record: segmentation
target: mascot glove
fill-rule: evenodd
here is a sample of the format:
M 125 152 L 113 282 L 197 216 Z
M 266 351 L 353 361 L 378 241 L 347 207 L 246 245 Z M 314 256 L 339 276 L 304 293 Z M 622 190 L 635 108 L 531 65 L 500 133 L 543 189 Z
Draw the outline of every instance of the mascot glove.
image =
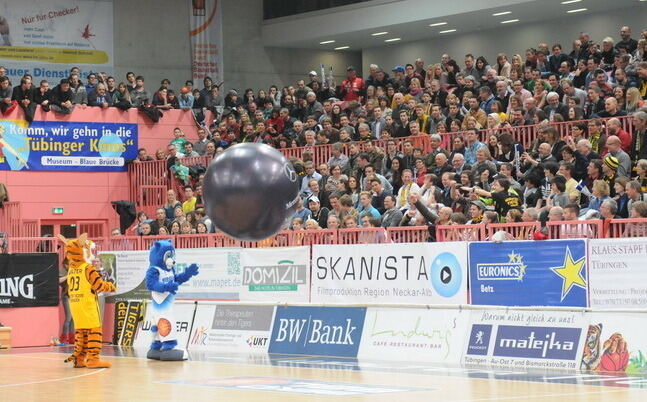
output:
M 109 292 L 114 292 L 116 291 L 116 287 L 114 283 L 110 282 L 106 282 L 108 290 L 106 291 Z
M 198 273 L 199 267 L 196 263 L 190 265 L 184 270 L 191 276 L 196 276 Z
M 176 294 L 178 287 L 179 286 L 177 282 L 171 282 L 165 285 L 165 290 L 173 294 Z

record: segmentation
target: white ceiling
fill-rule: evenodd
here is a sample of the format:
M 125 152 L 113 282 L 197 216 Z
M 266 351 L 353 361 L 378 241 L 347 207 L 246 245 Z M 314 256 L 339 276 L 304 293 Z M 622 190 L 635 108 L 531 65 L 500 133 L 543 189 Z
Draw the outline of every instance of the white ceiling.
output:
M 337 47 L 349 46 L 348 51 L 358 51 L 362 49 L 389 45 L 383 41 L 393 38 L 402 38 L 392 44 L 490 29 L 503 26 L 500 21 L 516 19 L 521 21 L 508 24 L 523 29 L 523 22 L 547 20 L 554 18 L 562 18 L 569 15 L 566 11 L 583 8 L 588 10 L 573 15 L 581 16 L 590 13 L 599 13 L 608 10 L 641 7 L 643 11 L 647 9 L 647 2 L 643 0 L 583 0 L 569 4 L 561 4 L 563 0 L 373 0 L 373 1 L 304 14 L 265 21 L 262 28 L 264 46 L 332 50 Z M 445 25 L 432 27 L 428 24 L 447 21 Z M 511 10 L 510 14 L 498 16 L 492 14 Z M 438 32 L 451 29 L 457 29 L 452 33 L 442 34 Z M 385 31 L 389 33 L 374 37 L 370 34 Z M 334 39 L 334 43 L 321 45 L 320 42 Z

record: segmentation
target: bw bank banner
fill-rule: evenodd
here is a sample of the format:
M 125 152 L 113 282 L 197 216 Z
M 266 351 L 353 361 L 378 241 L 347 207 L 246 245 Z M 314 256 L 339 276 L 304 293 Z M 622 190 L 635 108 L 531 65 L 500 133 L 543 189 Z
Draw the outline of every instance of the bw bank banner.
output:
M 127 171 L 126 162 L 136 158 L 138 146 L 138 129 L 136 124 L 120 123 L 69 122 L 57 121 L 35 121 L 28 125 L 26 121 L 2 120 L 0 124 L 0 170 L 27 171 Z
M 106 72 L 109 76 L 113 71 L 113 0 L 0 0 L 0 59 L 14 85 L 18 85 L 21 77 L 27 73 L 32 75 L 36 84 L 43 78 L 53 83 L 68 76 L 72 66 L 78 66 L 82 71 L 83 78 L 90 72 Z
M 365 304 L 467 304 L 467 243 L 449 243 L 349 245 L 313 245 L 313 263 L 311 303 Z
M 471 305 L 523 306 L 557 306 L 586 307 L 588 283 L 586 261 L 586 245 L 584 240 L 552 240 L 543 242 L 519 241 L 498 243 L 488 242 L 469 243 L 470 261 L 470 279 Z

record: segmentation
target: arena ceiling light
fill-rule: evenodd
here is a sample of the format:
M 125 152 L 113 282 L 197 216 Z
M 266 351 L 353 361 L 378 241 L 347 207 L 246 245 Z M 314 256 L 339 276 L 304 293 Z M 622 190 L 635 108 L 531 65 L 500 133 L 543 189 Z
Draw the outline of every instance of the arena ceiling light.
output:
M 336 41 L 334 40 L 326 40 L 328 41 L 323 41 L 319 43 L 322 45 L 333 43 Z
M 589 10 L 586 8 L 582 8 L 578 9 L 575 9 L 566 11 L 566 13 L 576 13 L 585 11 Z
M 566 1 L 562 1 L 561 4 L 570 4 L 580 2 L 583 0 L 568 0 Z
M 340 46 L 342 47 L 337 47 L 333 49 L 335 50 L 343 50 L 348 49 L 351 47 L 349 46 Z
M 492 14 L 492 16 L 500 16 L 510 14 L 513 12 L 511 11 L 503 11 L 505 12 L 500 12 Z
M 385 42 L 389 43 L 390 42 L 394 42 L 399 41 L 402 39 L 398 37 L 399 38 L 391 38 L 384 41 Z
M 439 34 L 443 34 L 455 32 L 458 30 L 456 29 L 451 29 L 447 30 L 444 30 L 439 32 Z
M 514 23 L 519 21 L 519 19 L 512 19 L 510 20 L 502 21 L 499 23 L 503 24 Z
M 382 31 L 384 32 L 378 32 L 370 34 L 373 36 L 379 36 L 384 35 L 389 33 L 386 31 Z
M 446 22 L 437 22 L 439 23 L 434 23 L 428 25 L 431 27 L 435 27 L 445 25 L 448 23 Z

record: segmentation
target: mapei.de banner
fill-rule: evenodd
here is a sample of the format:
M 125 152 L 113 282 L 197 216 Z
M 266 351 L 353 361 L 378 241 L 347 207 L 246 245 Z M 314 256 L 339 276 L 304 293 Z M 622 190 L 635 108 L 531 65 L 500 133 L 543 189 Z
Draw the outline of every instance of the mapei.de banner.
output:
M 499 243 L 485 242 L 469 243 L 471 304 L 478 305 L 519 306 L 556 306 L 587 307 L 587 297 L 588 283 L 586 263 L 586 245 L 584 240 L 552 240 L 543 242 L 521 241 Z
M 0 124 L 0 170 L 33 171 L 126 171 L 128 162 L 136 158 L 138 146 L 138 129 L 136 124 L 127 123 L 35 121 L 28 125 L 26 121 L 12 120 L 2 120 Z

